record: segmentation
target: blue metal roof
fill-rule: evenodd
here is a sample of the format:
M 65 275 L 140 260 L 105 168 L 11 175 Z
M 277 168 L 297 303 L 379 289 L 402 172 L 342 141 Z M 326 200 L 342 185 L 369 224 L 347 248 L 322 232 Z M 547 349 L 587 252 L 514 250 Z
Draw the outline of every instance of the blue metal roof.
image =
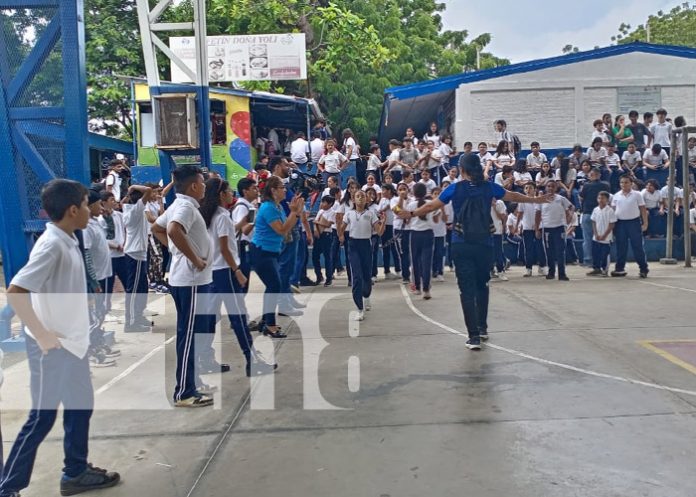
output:
M 384 91 L 386 99 L 407 99 L 456 89 L 462 84 L 476 82 L 489 79 L 587 61 L 636 52 L 696 59 L 696 49 L 681 46 L 659 45 L 640 42 L 633 42 L 543 59 L 536 60 L 478 71 L 453 75 L 406 85 L 388 88 Z

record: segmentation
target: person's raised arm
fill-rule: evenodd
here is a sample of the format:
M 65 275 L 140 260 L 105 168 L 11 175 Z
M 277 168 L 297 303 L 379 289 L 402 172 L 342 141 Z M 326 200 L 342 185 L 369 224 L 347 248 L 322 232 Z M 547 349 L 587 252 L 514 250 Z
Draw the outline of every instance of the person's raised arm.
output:
M 174 186 L 174 180 L 173 173 L 168 184 L 165 185 L 162 190 L 162 198 L 166 197 L 173 188 Z
M 279 235 L 284 236 L 290 232 L 294 227 L 301 212 L 304 206 L 304 202 L 303 197 L 297 196 L 290 202 L 290 213 L 283 224 L 280 220 L 276 220 L 270 223 L 271 228 Z

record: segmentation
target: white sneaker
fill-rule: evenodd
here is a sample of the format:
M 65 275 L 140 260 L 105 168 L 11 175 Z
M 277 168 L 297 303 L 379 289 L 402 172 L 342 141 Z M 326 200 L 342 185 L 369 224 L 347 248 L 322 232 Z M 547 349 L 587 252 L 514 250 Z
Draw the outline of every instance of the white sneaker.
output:
M 123 321 L 118 318 L 118 317 L 112 314 L 109 313 L 105 315 L 104 322 L 107 323 L 118 323 Z
M 443 275 L 439 275 L 436 277 L 436 281 L 440 282 L 444 282 L 445 280 Z
M 396 274 L 392 273 L 386 273 L 385 276 L 385 280 L 395 280 L 399 278 Z
M 376 284 L 377 280 L 377 278 L 376 277 L 372 277 L 371 280 L 373 285 Z
M 364 319 L 364 311 L 360 310 L 358 310 L 354 317 L 354 320 L 357 321 L 363 321 Z
M 363 298 L 364 309 L 367 311 L 370 311 L 371 309 L 371 302 L 370 298 Z
M 502 281 L 509 281 L 508 277 L 506 276 L 505 272 L 500 272 L 498 276 L 499 280 Z
M 531 277 L 533 272 L 532 273 L 532 269 L 526 269 L 525 274 L 524 273 L 523 277 Z
M 543 276 L 545 276 L 547 273 L 547 271 L 545 267 L 539 267 L 538 270 L 538 275 Z

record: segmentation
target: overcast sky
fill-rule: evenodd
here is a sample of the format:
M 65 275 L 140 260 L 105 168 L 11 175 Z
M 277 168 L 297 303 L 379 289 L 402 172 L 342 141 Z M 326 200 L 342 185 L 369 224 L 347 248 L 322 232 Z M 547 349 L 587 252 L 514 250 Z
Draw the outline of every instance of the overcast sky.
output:
M 645 22 L 649 14 L 654 14 L 659 10 L 667 11 L 682 2 L 671 0 L 634 0 L 618 3 L 607 0 L 585 0 L 581 2 L 571 2 L 540 0 L 443 0 L 447 7 L 443 15 L 444 28 L 452 30 L 465 29 L 469 31 L 470 39 L 482 33 L 492 33 L 492 42 L 486 49 L 497 56 L 510 59 L 512 63 L 560 55 L 565 44 L 573 44 L 583 50 L 592 49 L 595 45 L 606 46 L 611 45 L 611 36 L 617 34 L 619 25 L 624 21 L 634 27 Z

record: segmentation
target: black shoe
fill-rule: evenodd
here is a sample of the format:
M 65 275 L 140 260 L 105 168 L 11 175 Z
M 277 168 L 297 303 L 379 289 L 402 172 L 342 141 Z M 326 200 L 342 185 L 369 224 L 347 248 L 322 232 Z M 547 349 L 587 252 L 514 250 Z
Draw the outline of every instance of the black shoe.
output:
M 231 368 L 229 364 L 222 364 L 215 362 L 208 362 L 199 366 L 199 373 L 203 374 L 222 373 L 229 372 Z
M 640 278 L 643 279 L 647 278 L 648 276 L 648 271 L 641 271 L 639 274 Z
M 308 278 L 302 278 L 300 281 L 300 286 L 315 286 L 320 282 L 318 281 L 316 282 Z
M 270 336 L 268 337 L 279 339 L 285 338 L 288 336 L 282 330 L 278 329 L 278 331 L 274 332 L 270 331 L 268 327 L 264 325 L 262 332 L 264 336 Z
M 585 274 L 588 276 L 601 276 L 602 274 L 602 270 L 600 269 L 593 269 Z
M 254 320 L 248 322 L 248 327 L 250 331 L 260 331 L 260 323 Z
M 481 350 L 481 339 L 478 337 L 472 337 L 467 340 L 466 343 L 467 348 L 471 350 Z
M 569 277 L 566 275 L 559 275 L 559 281 L 570 281 Z
M 112 487 L 118 484 L 120 480 L 120 475 L 115 472 L 109 472 L 101 468 L 95 467 L 90 464 L 86 470 L 79 476 L 66 480 L 61 480 L 60 485 L 60 492 L 62 496 L 69 496 L 79 494 L 84 492 Z
M 487 330 L 483 329 L 480 329 L 479 332 L 479 336 L 481 341 L 486 341 L 490 338 L 489 337 Z
M 150 326 L 137 325 L 136 323 L 136 325 L 126 326 L 124 328 L 124 333 L 143 333 L 152 331 Z
M 314 286 L 317 286 L 323 283 L 325 280 L 323 276 L 319 276 L 314 284 Z
M 270 364 L 266 362 L 260 357 L 258 355 L 252 359 L 252 362 L 248 362 L 245 369 L 246 377 L 257 376 L 267 375 L 272 373 L 278 368 L 278 364 Z
M 545 278 L 548 280 L 553 280 L 555 279 L 555 275 L 550 273 L 548 274 L 547 274 Z
M 621 271 L 615 270 L 610 273 L 612 277 L 625 277 L 627 274 L 627 272 L 622 270 Z

